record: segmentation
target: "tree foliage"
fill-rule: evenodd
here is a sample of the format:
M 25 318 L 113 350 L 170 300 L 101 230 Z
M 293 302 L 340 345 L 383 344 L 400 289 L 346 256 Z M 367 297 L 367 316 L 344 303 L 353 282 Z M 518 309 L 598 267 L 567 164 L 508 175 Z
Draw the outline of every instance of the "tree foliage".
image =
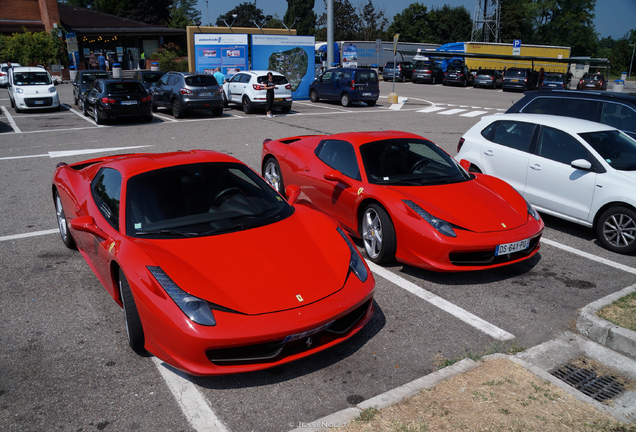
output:
M 376 11 L 374 6 L 372 0 L 368 0 L 366 4 L 362 7 L 362 11 L 359 15 L 360 19 L 360 36 L 358 39 L 366 41 L 373 41 L 376 39 L 383 39 L 385 36 L 385 32 L 388 26 L 388 20 L 385 15 L 384 11 Z
M 315 0 L 287 0 L 288 8 L 283 18 L 283 22 L 287 28 L 292 28 L 293 25 L 296 30 L 298 35 L 315 35 L 317 16 L 313 10 L 315 4 Z
M 254 25 L 251 21 L 253 18 L 261 27 L 265 20 L 265 16 L 262 9 L 256 7 L 256 1 L 253 3 L 245 2 L 240 4 L 231 10 L 224 14 L 219 16 L 216 21 L 216 26 L 223 27 L 227 24 L 233 27 L 254 27 Z M 236 14 L 236 19 L 232 16 Z
M 196 8 L 197 4 L 196 0 L 174 0 L 170 8 L 170 16 L 168 26 L 174 28 L 185 28 L 186 26 L 195 25 L 201 22 L 201 13 Z
M 427 7 L 420 3 L 413 3 L 401 12 L 395 15 L 393 21 L 387 31 L 387 36 L 391 38 L 396 34 L 400 33 L 399 40 L 405 42 L 427 42 L 430 38 L 431 32 L 428 21 L 428 11 Z
M 22 65 L 42 65 L 47 66 L 49 62 L 54 62 L 58 61 L 66 65 L 68 62 L 62 43 L 59 37 L 51 33 L 43 32 L 30 32 L 25 30 L 23 33 L 15 33 L 10 36 L 5 36 L 0 39 L 0 60 L 16 62 Z
M 426 42 L 442 44 L 455 41 L 465 41 L 470 40 L 472 29 L 472 20 L 470 14 L 466 8 L 462 6 L 458 7 L 452 7 L 445 5 L 441 8 L 434 8 L 428 14 L 427 19 L 430 32 L 430 38 Z
M 333 0 L 333 24 L 334 40 L 357 40 L 360 31 L 361 20 L 357 13 L 355 8 L 349 0 Z M 327 13 L 322 14 L 317 23 L 319 28 L 316 33 L 319 40 L 326 40 L 327 26 Z M 324 0 L 325 9 L 327 9 L 326 0 Z

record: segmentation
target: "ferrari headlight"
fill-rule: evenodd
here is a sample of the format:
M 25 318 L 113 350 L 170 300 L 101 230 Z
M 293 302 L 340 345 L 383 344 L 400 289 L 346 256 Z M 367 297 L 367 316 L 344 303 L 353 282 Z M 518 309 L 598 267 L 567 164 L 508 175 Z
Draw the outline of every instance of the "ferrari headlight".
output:
M 434 228 L 439 232 L 444 235 L 450 237 L 456 237 L 456 233 L 452 227 L 449 223 L 441 219 L 437 218 L 433 216 L 418 205 L 414 202 L 410 200 L 402 200 L 406 205 L 414 211 Z
M 538 213 L 530 203 L 526 201 L 528 212 L 535 220 L 539 221 L 540 219 L 540 217 Z
M 348 235 L 342 231 L 340 227 L 336 228 L 348 245 L 351 253 L 350 258 L 350 263 L 349 265 L 354 274 L 363 282 L 367 281 L 368 276 L 368 272 L 362 257 L 355 246 L 352 242 Z
M 171 298 L 188 318 L 198 324 L 208 326 L 215 326 L 216 322 L 213 314 L 207 301 L 189 294 L 178 287 L 160 267 L 152 266 L 148 266 L 147 268 L 157 281 Z

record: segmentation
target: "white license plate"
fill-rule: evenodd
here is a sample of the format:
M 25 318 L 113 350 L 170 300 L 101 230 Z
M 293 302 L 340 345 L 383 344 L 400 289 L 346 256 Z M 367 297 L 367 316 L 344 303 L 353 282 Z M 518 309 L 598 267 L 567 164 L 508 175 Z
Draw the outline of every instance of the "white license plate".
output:
M 121 102 L 121 105 L 136 105 L 137 103 L 137 101 L 135 100 L 126 100 Z
M 210 92 L 201 92 L 200 91 L 199 96 L 206 97 L 212 96 L 212 93 Z
M 365 92 L 363 93 L 362 94 L 363 97 L 368 97 L 372 96 L 372 94 L 368 92 Z
M 334 321 L 332 321 L 320 327 L 304 332 L 292 335 L 287 336 L 284 340 L 284 343 L 290 342 L 305 338 L 322 331 L 326 329 L 332 325 Z
M 501 255 L 510 254 L 527 249 L 530 243 L 530 239 L 526 239 L 521 241 L 512 243 L 504 244 L 499 245 L 496 250 L 495 255 L 497 256 Z

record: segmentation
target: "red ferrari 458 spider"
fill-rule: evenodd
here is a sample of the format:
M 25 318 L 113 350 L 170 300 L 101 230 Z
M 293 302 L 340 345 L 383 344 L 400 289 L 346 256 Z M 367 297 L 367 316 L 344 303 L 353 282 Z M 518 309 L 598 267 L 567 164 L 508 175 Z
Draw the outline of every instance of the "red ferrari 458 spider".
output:
M 290 201 L 286 201 L 254 171 L 235 158 L 212 151 L 188 151 L 162 154 L 141 154 L 105 157 L 72 164 L 60 163 L 53 176 L 52 193 L 61 237 L 67 247 L 76 247 L 109 293 L 123 308 L 129 345 L 136 351 L 146 350 L 175 367 L 193 375 L 213 375 L 264 369 L 307 356 L 344 341 L 359 331 L 373 316 L 374 279 L 354 244 L 332 219 L 322 213 L 294 203 L 299 188 L 289 187 Z
M 275 140 L 264 140 L 262 154 L 262 174 L 282 194 L 285 183 L 301 186 L 299 199 L 326 212 L 337 220 L 341 226 L 354 236 L 362 239 L 369 259 L 377 264 L 394 260 L 431 270 L 442 271 L 477 270 L 506 265 L 527 259 L 537 253 L 544 224 L 537 212 L 508 184 L 491 176 L 468 173 L 448 154 L 432 142 L 414 134 L 394 131 L 358 132 L 319 136 L 299 136 Z

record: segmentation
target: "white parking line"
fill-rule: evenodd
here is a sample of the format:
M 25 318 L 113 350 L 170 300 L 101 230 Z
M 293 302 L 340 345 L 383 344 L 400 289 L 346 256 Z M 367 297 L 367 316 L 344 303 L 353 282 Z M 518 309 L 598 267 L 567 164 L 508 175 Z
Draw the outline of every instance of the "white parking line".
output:
M 21 131 L 13 119 L 9 112 L 5 106 L 1 106 L 2 110 L 5 114 L 11 126 L 15 133 L 21 133 Z
M 435 306 L 449 313 L 464 322 L 497 340 L 510 340 L 515 339 L 515 336 L 493 325 L 471 313 L 448 301 L 427 291 L 419 286 L 390 271 L 383 268 L 371 262 L 367 261 L 369 267 L 375 275 L 379 275 L 398 286 L 430 303 Z
M 446 111 L 438 112 L 438 114 L 445 115 L 451 115 L 458 114 L 458 113 L 466 111 L 465 109 L 461 109 L 457 108 L 458 109 L 453 109 Z
M 186 375 L 179 371 L 173 369 L 155 357 L 151 358 L 162 376 L 189 423 L 197 432 L 230 432 L 211 409 L 206 399 Z
M 0 242 L 26 238 L 36 236 L 51 234 L 55 233 L 59 233 L 59 231 L 56 227 L 56 229 L 52 229 L 33 232 L 13 235 L 5 236 L 0 237 Z
M 576 249 L 542 237 L 541 242 L 549 245 L 555 247 L 591 260 L 597 262 L 604 264 L 629 273 L 636 274 L 636 268 L 631 267 L 609 260 Z
M 460 116 L 465 117 L 474 117 L 485 114 L 488 112 L 486 111 L 474 110 L 476 111 L 467 112 L 469 113 L 460 114 Z
M 437 106 L 433 106 L 420 110 L 416 111 L 419 113 L 431 113 L 439 111 L 446 109 L 445 107 Z

